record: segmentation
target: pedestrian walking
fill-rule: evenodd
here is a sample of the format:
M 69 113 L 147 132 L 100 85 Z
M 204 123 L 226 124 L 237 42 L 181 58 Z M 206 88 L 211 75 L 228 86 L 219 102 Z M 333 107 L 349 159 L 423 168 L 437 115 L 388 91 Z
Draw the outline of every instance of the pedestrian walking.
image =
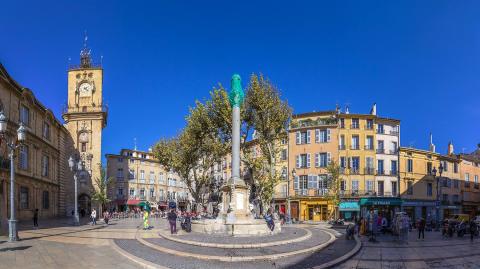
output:
M 90 216 L 91 217 L 91 221 L 92 221 L 91 225 L 96 225 L 96 215 L 97 217 L 96 211 L 97 210 L 93 209 Z
M 176 226 L 177 214 L 176 214 L 174 209 L 170 209 L 172 210 L 167 214 L 167 218 L 169 222 L 171 234 L 175 234 L 177 233 L 176 228 Z
M 420 218 L 417 224 L 418 232 L 418 240 L 420 240 L 420 238 L 423 242 L 425 235 L 425 229 L 426 223 L 425 219 L 421 218 Z M 422 239 L 421 238 L 422 236 Z
M 33 216 L 34 229 L 38 229 L 38 214 L 39 210 L 37 209 L 35 209 Z
M 473 218 L 472 219 L 471 221 L 470 219 L 470 239 L 472 243 L 474 238 L 474 237 L 477 231 L 477 226 Z

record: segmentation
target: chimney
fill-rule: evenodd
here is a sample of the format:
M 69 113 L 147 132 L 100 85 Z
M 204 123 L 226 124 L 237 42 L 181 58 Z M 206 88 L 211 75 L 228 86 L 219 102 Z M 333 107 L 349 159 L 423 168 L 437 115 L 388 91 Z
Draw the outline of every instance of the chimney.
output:
M 346 106 L 345 110 L 345 114 L 350 114 L 349 111 L 349 106 Z
M 431 132 L 430 135 L 430 145 L 429 149 L 430 151 L 435 153 L 435 145 L 433 143 L 433 136 Z
M 453 155 L 454 153 L 454 148 L 452 142 L 450 141 L 448 145 L 448 155 Z
M 376 117 L 377 113 L 376 108 L 376 103 L 373 104 L 370 114 L 371 112 L 371 115 L 375 115 Z

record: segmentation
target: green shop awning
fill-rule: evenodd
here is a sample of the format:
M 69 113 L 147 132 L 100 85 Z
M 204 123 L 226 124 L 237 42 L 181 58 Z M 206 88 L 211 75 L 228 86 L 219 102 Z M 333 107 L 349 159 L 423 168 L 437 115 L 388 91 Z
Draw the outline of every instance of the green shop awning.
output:
M 339 205 L 339 210 L 342 211 L 360 211 L 360 204 L 359 206 L 358 202 L 341 202 Z
M 398 198 L 390 198 L 376 197 L 373 197 L 369 198 L 361 198 L 360 201 L 360 206 L 401 206 L 402 204 L 402 199 Z

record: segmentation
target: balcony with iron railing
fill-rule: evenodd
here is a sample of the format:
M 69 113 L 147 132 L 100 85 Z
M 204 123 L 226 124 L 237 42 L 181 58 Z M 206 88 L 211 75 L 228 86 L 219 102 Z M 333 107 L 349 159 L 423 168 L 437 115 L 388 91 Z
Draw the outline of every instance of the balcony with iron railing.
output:
M 376 151 L 377 154 L 385 154 L 385 149 L 383 148 L 377 148 Z
M 376 132 L 378 134 L 385 134 L 385 133 L 384 129 L 377 129 Z
M 346 149 L 346 145 L 344 143 L 343 145 L 339 145 L 339 150 L 345 150 Z
M 392 130 L 388 133 L 393 136 L 398 136 L 399 134 L 399 132 L 397 131 Z
M 390 170 L 390 174 L 391 176 L 395 176 L 398 175 L 398 171 L 396 170 Z
M 370 125 L 366 124 L 365 126 L 365 130 L 373 130 L 374 129 L 373 125 Z
M 350 149 L 353 150 L 359 150 L 360 148 L 361 147 L 357 144 L 358 145 L 351 145 Z
M 387 154 L 392 155 L 397 155 L 398 154 L 398 150 L 394 149 L 396 150 L 389 150 Z
M 368 167 L 364 169 L 365 176 L 366 175 L 374 175 L 375 170 L 374 168 L 370 168 Z
M 381 170 L 377 170 L 376 173 L 378 175 L 386 175 L 384 170 L 383 169 Z
M 359 124 L 351 124 L 350 127 L 350 129 L 359 129 L 359 127 L 360 129 Z
M 355 175 L 361 174 L 360 173 L 360 169 L 357 167 L 353 167 L 355 168 L 350 168 L 350 174 Z
M 388 192 L 380 191 L 378 192 L 374 190 L 342 190 L 344 191 L 340 191 L 340 197 L 343 198 L 367 197 L 396 197 L 397 193 L 395 192 Z
M 373 145 L 365 145 L 365 150 L 374 150 L 374 149 Z
M 295 196 L 299 197 L 302 196 L 308 196 L 308 189 L 297 189 L 299 190 L 295 190 Z

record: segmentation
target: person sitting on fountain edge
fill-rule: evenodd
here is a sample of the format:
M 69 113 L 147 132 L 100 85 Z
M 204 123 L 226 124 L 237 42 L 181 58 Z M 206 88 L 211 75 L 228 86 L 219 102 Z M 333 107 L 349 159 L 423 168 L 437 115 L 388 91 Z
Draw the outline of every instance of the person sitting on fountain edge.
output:
M 274 231 L 275 225 L 273 218 L 273 216 L 271 212 L 271 207 L 267 212 L 264 217 L 270 230 L 273 231 Z

